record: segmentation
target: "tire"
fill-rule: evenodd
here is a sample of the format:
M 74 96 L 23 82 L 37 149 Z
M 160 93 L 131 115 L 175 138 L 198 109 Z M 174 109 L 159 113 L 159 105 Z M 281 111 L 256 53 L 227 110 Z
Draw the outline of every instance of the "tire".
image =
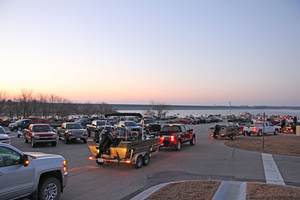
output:
M 58 179 L 54 178 L 55 177 L 45 178 L 41 185 L 38 189 L 38 195 L 40 200 L 44 200 L 49 199 L 58 200 L 60 196 L 61 192 L 61 185 Z
M 57 142 L 52 142 L 51 144 L 54 148 L 57 144 Z
M 181 150 L 181 140 L 178 140 L 177 144 L 175 148 L 178 152 L 179 151 Z
M 64 142 L 65 144 L 69 144 L 69 141 L 67 137 L 65 135 L 64 138 Z
M 31 147 L 34 148 L 36 147 L 36 144 L 33 138 L 31 138 Z
M 262 136 L 262 131 L 260 129 L 259 132 L 257 134 L 258 136 Z
M 138 169 L 142 167 L 143 163 L 143 159 L 142 155 L 138 155 L 136 159 L 136 162 L 134 166 L 136 166 L 134 167 Z
M 278 130 L 277 128 L 274 132 L 274 135 L 278 135 Z
M 146 166 L 149 164 L 150 160 L 149 152 L 148 154 L 147 152 L 143 158 L 143 165 Z
M 236 139 L 236 135 L 232 135 L 231 138 L 231 140 L 235 140 Z
M 195 145 L 196 141 L 196 140 L 195 136 L 193 136 L 190 142 L 190 145 Z

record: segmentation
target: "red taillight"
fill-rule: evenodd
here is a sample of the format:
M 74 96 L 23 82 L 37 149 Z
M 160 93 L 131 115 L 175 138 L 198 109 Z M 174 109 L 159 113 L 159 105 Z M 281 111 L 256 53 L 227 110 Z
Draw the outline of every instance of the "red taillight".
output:
M 171 127 L 174 125 L 172 124 L 168 125 Z
M 175 141 L 175 137 L 173 136 L 171 136 L 170 141 L 173 142 Z
M 255 127 L 253 127 L 253 132 L 256 132 L 257 130 L 257 128 Z
M 126 164 L 130 164 L 132 162 L 130 160 L 126 160 L 125 162 Z

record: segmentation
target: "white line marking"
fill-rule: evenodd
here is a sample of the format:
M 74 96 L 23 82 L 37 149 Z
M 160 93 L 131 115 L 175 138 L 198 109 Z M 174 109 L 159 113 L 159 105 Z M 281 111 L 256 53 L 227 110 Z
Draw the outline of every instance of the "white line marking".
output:
M 284 181 L 281 175 L 273 158 L 271 154 L 268 154 L 262 153 L 262 157 L 265 174 L 266 182 L 267 183 L 279 185 L 285 185 Z

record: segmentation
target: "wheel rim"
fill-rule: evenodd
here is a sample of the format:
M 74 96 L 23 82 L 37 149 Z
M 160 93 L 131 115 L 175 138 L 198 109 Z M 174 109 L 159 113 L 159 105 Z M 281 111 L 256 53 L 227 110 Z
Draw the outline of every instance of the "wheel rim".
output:
M 58 189 L 56 184 L 52 183 L 48 184 L 44 191 L 44 195 L 45 199 L 50 200 L 51 200 L 55 199 L 58 194 Z
M 181 148 L 181 144 L 179 140 L 177 144 L 177 149 L 180 150 Z
M 147 165 L 149 162 L 149 155 L 147 153 L 144 157 L 144 165 Z

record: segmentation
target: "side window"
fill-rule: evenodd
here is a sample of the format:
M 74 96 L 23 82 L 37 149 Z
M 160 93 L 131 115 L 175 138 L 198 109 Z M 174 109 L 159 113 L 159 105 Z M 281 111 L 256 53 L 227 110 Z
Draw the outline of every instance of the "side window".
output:
M 185 132 L 186 130 L 186 126 L 181 126 L 182 132 Z
M 5 147 L 0 147 L 0 167 L 5 167 L 10 166 L 17 165 L 19 164 L 21 159 L 21 155 L 13 150 L 10 149 Z

